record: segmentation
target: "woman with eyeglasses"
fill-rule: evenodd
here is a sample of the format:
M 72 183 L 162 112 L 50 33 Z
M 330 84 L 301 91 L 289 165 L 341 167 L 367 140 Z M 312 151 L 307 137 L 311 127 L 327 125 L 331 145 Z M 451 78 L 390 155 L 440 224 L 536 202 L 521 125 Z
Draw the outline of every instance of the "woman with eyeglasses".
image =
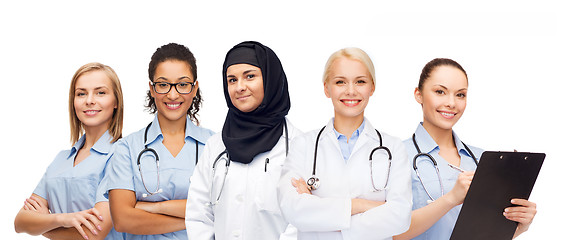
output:
M 333 53 L 326 63 L 323 80 L 324 94 L 331 99 L 334 110 L 334 116 L 325 127 L 297 137 L 291 145 L 290 152 L 284 165 L 278 189 L 280 206 L 286 220 L 298 229 L 298 239 L 388 239 L 407 230 L 410 222 L 411 202 L 411 193 L 409 167 L 404 145 L 400 140 L 385 133 L 376 130 L 364 116 L 364 111 L 375 89 L 375 71 L 372 61 L 364 51 L 358 48 L 346 48 Z
M 289 142 L 300 133 L 286 117 L 290 107 L 290 103 L 287 79 L 279 59 L 269 47 L 257 42 L 248 41 L 238 44 L 228 51 L 223 66 L 223 88 L 228 110 L 222 132 L 212 137 L 208 142 L 191 180 L 186 215 L 186 223 L 190 239 L 206 240 L 211 239 L 296 239 L 294 228 L 287 228 L 288 224 L 281 215 L 277 200 L 276 189 L 282 166 L 289 149 Z
M 398 239 L 445 240 L 450 238 L 467 192 L 473 178 L 474 172 L 483 150 L 464 144 L 453 130 L 453 126 L 458 122 L 466 108 L 468 88 L 468 79 L 465 71 L 460 64 L 451 59 L 443 58 L 436 58 L 427 63 L 421 72 L 418 85 L 414 92 L 415 99 L 421 106 L 423 114 L 423 121 L 418 126 L 412 137 L 405 142 L 410 162 L 415 170 L 412 174 L 413 208 L 411 225 L 408 231 L 392 239 Z M 518 206 L 506 208 L 502 214 L 507 219 L 518 223 L 514 238 L 528 229 L 536 213 L 536 204 L 524 199 L 512 199 L 511 203 Z M 434 167 L 433 160 L 437 162 L 438 170 Z
M 42 235 L 50 239 L 123 239 L 121 234 L 113 230 L 108 201 L 104 196 L 106 184 L 103 178 L 108 171 L 109 159 L 112 155 L 113 144 L 122 137 L 122 126 L 124 108 L 120 81 L 114 70 L 108 66 L 98 63 L 89 63 L 79 68 L 73 76 L 69 92 L 69 113 L 72 148 L 60 152 L 49 166 L 30 198 L 26 199 L 23 207 L 16 216 L 15 223 L 16 232 L 23 232 L 33 235 Z
M 196 60 L 188 48 L 182 45 L 171 43 L 157 49 L 150 60 L 148 72 L 150 81 L 147 99 L 147 107 L 155 116 L 154 120 L 146 127 L 124 138 L 116 144 L 115 154 L 111 160 L 111 168 L 109 174 L 108 194 L 113 222 L 117 231 L 126 233 L 126 239 L 187 239 L 184 220 L 187 194 L 191 175 L 206 141 L 214 132 L 195 125 L 199 123 L 196 116 L 201 104 L 201 96 L 197 79 Z

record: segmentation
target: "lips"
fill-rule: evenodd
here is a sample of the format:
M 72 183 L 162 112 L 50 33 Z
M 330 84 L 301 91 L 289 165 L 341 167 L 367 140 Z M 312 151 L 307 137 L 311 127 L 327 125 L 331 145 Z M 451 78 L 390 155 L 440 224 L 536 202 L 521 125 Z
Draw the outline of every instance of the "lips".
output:
M 444 111 L 436 111 L 439 112 L 441 115 L 442 116 L 447 119 L 452 119 L 457 113 L 450 112 Z
M 165 103 L 166 107 L 171 110 L 175 110 L 179 108 L 180 108 L 181 104 L 181 102 L 176 102 L 178 103 Z
M 345 100 L 340 100 L 343 104 L 349 107 L 357 106 L 361 101 L 362 100 L 352 99 L 343 99 Z
M 102 110 L 86 110 L 82 112 L 84 113 L 84 114 L 88 116 L 94 116 Z

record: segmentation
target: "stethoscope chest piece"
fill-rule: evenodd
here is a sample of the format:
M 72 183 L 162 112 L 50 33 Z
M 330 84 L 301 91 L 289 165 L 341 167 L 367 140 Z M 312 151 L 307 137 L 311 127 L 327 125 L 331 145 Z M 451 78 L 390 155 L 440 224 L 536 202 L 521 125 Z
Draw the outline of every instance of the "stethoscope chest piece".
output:
M 307 184 L 309 188 L 309 190 L 313 191 L 314 190 L 318 189 L 320 185 L 320 181 L 318 177 L 312 176 L 307 180 Z

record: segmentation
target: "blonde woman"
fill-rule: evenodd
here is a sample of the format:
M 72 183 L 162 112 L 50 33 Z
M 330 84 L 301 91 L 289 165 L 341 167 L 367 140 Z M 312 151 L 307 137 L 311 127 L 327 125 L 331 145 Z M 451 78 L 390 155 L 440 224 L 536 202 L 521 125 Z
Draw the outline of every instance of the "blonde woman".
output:
M 411 207 L 411 191 L 409 167 L 404 145 L 400 140 L 385 133 L 377 131 L 364 116 L 364 111 L 375 89 L 375 77 L 373 63 L 369 57 L 363 50 L 356 48 L 346 48 L 338 51 L 331 55 L 326 65 L 323 81 L 325 95 L 331 99 L 334 109 L 334 116 L 325 127 L 297 137 L 292 143 L 289 154 L 285 162 L 278 189 L 280 206 L 285 219 L 298 229 L 298 239 L 389 239 L 394 235 L 404 232 L 409 227 Z
M 17 215 L 15 221 L 15 230 L 20 233 L 24 232 L 33 235 L 42 235 L 51 239 L 122 239 L 122 235 L 113 230 L 108 201 L 103 195 L 105 190 L 105 185 L 102 180 L 106 172 L 107 163 L 112 154 L 112 145 L 121 137 L 123 116 L 123 102 L 121 86 L 118 77 L 112 68 L 99 63 L 89 63 L 78 69 L 72 79 L 69 95 L 69 112 L 72 148 L 60 152 L 49 166 L 42 179 Z

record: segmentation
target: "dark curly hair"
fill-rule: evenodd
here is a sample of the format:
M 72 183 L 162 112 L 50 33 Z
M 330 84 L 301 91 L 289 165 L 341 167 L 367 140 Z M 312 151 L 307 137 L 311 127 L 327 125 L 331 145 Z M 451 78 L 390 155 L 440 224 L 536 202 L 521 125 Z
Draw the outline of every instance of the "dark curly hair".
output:
M 170 43 L 157 48 L 151 58 L 148 69 L 148 74 L 150 81 L 153 81 L 157 66 L 161 63 L 170 60 L 177 60 L 185 62 L 190 66 L 190 70 L 194 78 L 194 81 L 197 81 L 197 69 L 196 60 L 193 54 L 186 46 L 174 43 Z M 187 113 L 192 121 L 199 125 L 199 121 L 197 118 L 198 112 L 202 103 L 201 91 L 198 89 L 190 107 L 187 112 Z M 157 111 L 155 101 L 151 94 L 149 89 L 146 98 L 147 102 L 145 106 L 149 112 L 154 114 Z
M 431 74 L 437 67 L 442 66 L 449 66 L 454 67 L 458 69 L 464 73 L 467 78 L 468 82 L 468 78 L 466 72 L 461 65 L 457 62 L 451 59 L 445 58 L 435 58 L 426 64 L 422 70 L 419 81 L 418 85 L 418 89 L 421 90 L 423 89 L 423 85 L 425 81 L 429 78 Z

